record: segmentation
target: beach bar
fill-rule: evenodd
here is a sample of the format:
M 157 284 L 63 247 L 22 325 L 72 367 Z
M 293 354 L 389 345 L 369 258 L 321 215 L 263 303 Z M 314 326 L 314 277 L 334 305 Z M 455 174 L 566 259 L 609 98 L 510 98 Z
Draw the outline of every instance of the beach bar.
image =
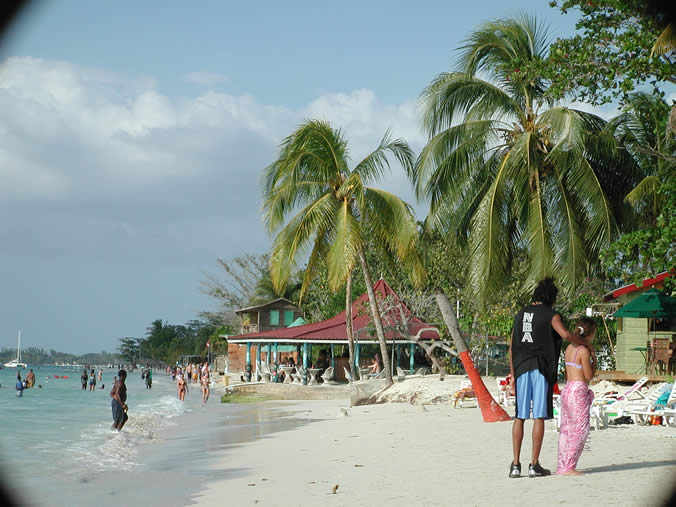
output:
M 263 363 L 279 365 L 292 356 L 295 364 L 310 367 L 313 346 L 327 350 L 336 380 L 344 380 L 344 368 L 349 369 L 349 360 L 345 353 L 337 355 L 337 348 L 345 349 L 348 343 L 345 311 L 321 322 L 297 325 L 297 318 L 292 322 L 288 316 L 289 326 L 265 330 L 260 330 L 268 317 L 253 315 L 258 308 L 269 311 L 279 300 L 264 305 L 237 310 L 237 314 L 249 313 L 248 322 L 256 320 L 259 331 L 228 337 L 228 372 L 247 371 L 255 372 L 254 365 Z M 386 341 L 398 364 L 403 357 L 407 359 L 407 369 L 412 373 L 415 366 L 416 344 L 418 340 L 431 341 L 439 338 L 439 332 L 437 328 L 424 322 L 413 314 L 384 280 L 380 279 L 374 286 L 376 297 L 381 303 L 382 318 Z M 368 296 L 365 292 L 352 303 L 352 325 L 355 342 L 355 366 L 359 367 L 365 358 L 361 355 L 363 345 L 374 345 L 378 343 L 370 316 Z M 250 329 L 249 325 L 241 327 L 243 331 Z
M 616 371 L 636 376 L 647 373 L 650 360 L 650 352 L 652 344 L 665 344 L 673 348 L 674 337 L 676 337 L 676 319 L 653 319 L 646 317 L 634 318 L 617 316 L 617 341 L 615 349 Z M 664 285 L 664 280 L 672 276 L 671 272 L 664 272 L 636 284 L 629 284 L 609 292 L 604 297 L 604 303 L 614 302 L 619 304 L 621 308 L 651 289 L 662 289 Z M 669 357 L 673 363 L 674 356 Z

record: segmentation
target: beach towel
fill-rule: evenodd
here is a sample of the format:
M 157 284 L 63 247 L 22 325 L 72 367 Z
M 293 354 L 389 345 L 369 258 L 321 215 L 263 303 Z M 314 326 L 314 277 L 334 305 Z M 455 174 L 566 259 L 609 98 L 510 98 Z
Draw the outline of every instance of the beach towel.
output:
M 561 421 L 558 448 L 558 459 L 557 474 L 561 474 L 575 469 L 584 447 L 590 428 L 590 407 L 594 397 L 593 393 L 583 381 L 568 381 L 561 393 Z

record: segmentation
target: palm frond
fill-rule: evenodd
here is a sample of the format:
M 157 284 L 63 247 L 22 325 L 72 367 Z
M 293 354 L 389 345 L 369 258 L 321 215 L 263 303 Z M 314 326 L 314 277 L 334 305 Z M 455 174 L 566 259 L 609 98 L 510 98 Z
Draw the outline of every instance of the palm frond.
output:
M 330 239 L 330 245 L 328 249 L 327 256 L 328 277 L 329 287 L 334 290 L 338 290 L 345 282 L 349 273 L 354 269 L 359 251 L 362 246 L 362 238 L 359 224 L 352 213 L 350 204 L 347 198 L 340 203 L 337 213 L 335 215 L 335 224 L 333 228 L 333 235 Z
M 651 49 L 650 57 L 665 55 L 676 49 L 676 32 L 673 23 L 670 23 L 662 32 Z
M 394 156 L 399 162 L 406 172 L 410 171 L 413 165 L 415 158 L 413 152 L 405 140 L 400 138 L 393 140 L 388 129 L 377 148 L 358 163 L 353 172 L 359 175 L 363 183 L 367 185 L 383 176 L 390 167 L 390 163 L 387 157 L 388 153 Z

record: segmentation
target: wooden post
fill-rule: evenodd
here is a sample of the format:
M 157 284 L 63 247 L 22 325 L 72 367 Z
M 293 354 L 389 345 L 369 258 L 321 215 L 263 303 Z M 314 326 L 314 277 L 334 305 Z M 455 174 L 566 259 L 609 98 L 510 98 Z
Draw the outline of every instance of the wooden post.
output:
M 410 374 L 414 374 L 414 364 L 415 366 L 414 359 L 415 347 L 415 343 L 411 343 L 410 346 Z
M 272 364 L 271 360 L 272 350 L 272 343 L 270 343 L 268 344 L 267 357 L 267 361 L 268 365 Z
M 257 381 L 259 380 L 258 376 L 260 375 L 260 371 L 259 370 L 261 363 L 261 351 L 262 345 L 261 343 L 257 343 L 256 356 L 257 364 L 257 368 L 255 373 L 256 377 L 255 380 Z

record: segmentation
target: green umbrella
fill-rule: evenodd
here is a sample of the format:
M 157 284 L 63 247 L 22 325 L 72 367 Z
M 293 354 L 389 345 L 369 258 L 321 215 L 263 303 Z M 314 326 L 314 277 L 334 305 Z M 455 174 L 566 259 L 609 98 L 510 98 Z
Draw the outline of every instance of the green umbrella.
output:
M 614 317 L 645 318 L 663 318 L 676 317 L 676 298 L 668 296 L 653 288 L 645 292 L 635 299 L 625 305 L 613 314 Z

